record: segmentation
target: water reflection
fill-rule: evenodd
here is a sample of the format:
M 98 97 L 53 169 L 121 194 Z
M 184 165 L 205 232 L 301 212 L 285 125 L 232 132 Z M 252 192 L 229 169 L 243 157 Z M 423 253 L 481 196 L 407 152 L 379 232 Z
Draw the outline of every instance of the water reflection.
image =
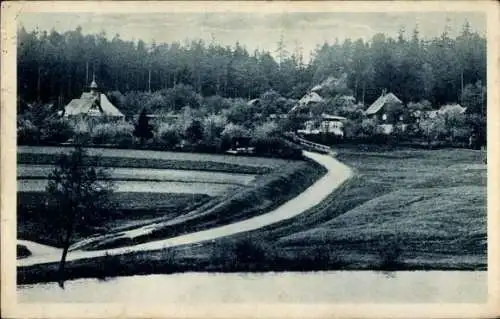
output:
M 487 301 L 487 272 L 451 271 L 413 272 L 335 271 L 323 272 L 297 273 L 288 272 L 278 273 L 250 273 L 242 274 L 210 273 L 187 273 L 168 275 L 153 275 L 122 277 L 107 280 L 83 279 L 68 281 L 65 290 L 61 290 L 55 283 L 18 286 L 18 297 L 20 302 L 102 302 L 177 303 L 190 302 L 203 303 L 237 303 L 248 302 L 271 303 L 281 302 L 290 303 L 347 303 L 351 302 L 378 303 L 481 303 Z

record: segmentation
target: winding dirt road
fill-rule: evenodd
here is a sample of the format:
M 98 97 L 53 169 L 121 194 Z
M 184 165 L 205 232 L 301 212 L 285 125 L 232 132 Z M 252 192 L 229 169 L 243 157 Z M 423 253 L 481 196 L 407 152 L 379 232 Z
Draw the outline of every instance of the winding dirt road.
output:
M 284 204 L 265 214 L 230 224 L 166 239 L 158 240 L 132 246 L 96 251 L 82 251 L 76 250 L 68 252 L 67 261 L 89 258 L 93 258 L 107 255 L 117 255 L 131 252 L 157 250 L 169 247 L 202 242 L 258 229 L 299 215 L 322 201 L 352 175 L 351 169 L 331 156 L 317 153 L 304 151 L 304 155 L 328 169 L 326 174 L 303 192 Z M 33 253 L 30 257 L 18 260 L 17 265 L 22 267 L 31 265 L 55 262 L 60 260 L 60 250 L 56 248 L 45 246 L 33 242 L 17 240 L 19 244 L 23 244 Z

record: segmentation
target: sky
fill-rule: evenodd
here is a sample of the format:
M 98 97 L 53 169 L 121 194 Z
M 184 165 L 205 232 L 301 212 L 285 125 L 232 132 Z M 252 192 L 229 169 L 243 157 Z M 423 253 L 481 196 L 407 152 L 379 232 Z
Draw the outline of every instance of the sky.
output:
M 369 40 L 375 34 L 380 32 L 392 37 L 396 37 L 400 29 L 404 28 L 409 38 L 416 25 L 422 38 L 429 38 L 440 35 L 448 24 L 450 28 L 450 35 L 454 36 L 459 33 L 465 21 L 469 22 L 473 31 L 486 35 L 486 16 L 479 12 L 443 12 L 393 12 L 387 13 L 359 12 L 355 13 L 339 12 L 285 12 L 281 13 L 221 12 L 191 13 L 187 12 L 171 13 L 129 13 L 125 14 L 95 13 L 20 13 L 18 23 L 30 31 L 38 27 L 41 31 L 54 29 L 59 32 L 74 30 L 77 26 L 81 26 L 84 34 L 94 34 L 104 31 L 110 39 L 118 33 L 123 40 L 137 40 L 141 39 L 147 43 L 171 43 L 175 41 L 183 42 L 187 39 L 202 39 L 208 43 L 215 42 L 224 45 L 234 45 L 237 41 L 251 52 L 257 49 L 270 51 L 274 54 L 277 48 L 277 43 L 282 36 L 287 49 L 291 53 L 301 49 L 306 59 L 316 47 L 326 42 L 332 43 L 337 39 L 342 42 L 345 38 Z

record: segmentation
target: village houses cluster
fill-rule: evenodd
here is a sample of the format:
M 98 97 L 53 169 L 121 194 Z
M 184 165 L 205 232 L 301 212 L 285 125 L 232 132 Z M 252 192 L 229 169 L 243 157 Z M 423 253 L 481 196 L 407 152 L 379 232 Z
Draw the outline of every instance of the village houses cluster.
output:
M 318 106 L 326 104 L 330 102 L 327 97 L 321 96 L 326 88 L 339 87 L 346 78 L 329 77 L 314 87 L 295 103 L 288 113 L 280 114 L 269 114 L 268 119 L 273 121 L 286 119 L 298 115 L 301 120 L 295 133 L 305 136 L 324 135 L 329 135 L 341 138 L 345 137 L 344 123 L 349 120 L 348 116 L 340 116 L 334 112 L 322 111 L 317 115 Z M 94 77 L 87 92 L 83 92 L 80 98 L 73 99 L 59 114 L 64 117 L 74 121 L 75 119 L 89 121 L 94 118 L 103 121 L 125 121 L 126 117 L 117 107 L 111 103 L 106 94 L 102 93 Z M 356 107 L 361 110 L 363 118 L 374 120 L 382 134 L 390 135 L 397 126 L 404 131 L 407 126 L 404 122 L 403 114 L 390 111 L 394 109 L 404 109 L 404 104 L 394 93 L 383 90 L 379 98 L 366 108 L 362 103 L 356 103 L 356 99 L 351 95 L 338 94 L 335 99 L 342 104 Z M 417 123 L 421 120 L 432 118 L 452 112 L 459 113 L 464 113 L 467 109 L 458 104 L 447 104 L 438 109 L 432 109 L 423 111 L 417 110 L 410 114 Z M 172 122 L 172 118 L 177 119 L 178 115 L 172 114 L 162 115 L 147 113 L 148 118 L 153 119 L 160 118 Z M 249 100 L 246 105 L 252 106 L 260 104 L 260 98 Z

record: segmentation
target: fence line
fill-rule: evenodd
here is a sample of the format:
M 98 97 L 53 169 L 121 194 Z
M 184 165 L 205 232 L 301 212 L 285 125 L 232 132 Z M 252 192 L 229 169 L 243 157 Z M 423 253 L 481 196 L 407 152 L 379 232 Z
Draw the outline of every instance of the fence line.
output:
M 294 133 L 288 133 L 287 132 L 286 137 L 290 138 L 292 141 L 304 147 L 304 148 L 323 153 L 331 153 L 332 149 L 328 146 L 313 142 L 310 141 L 305 139 L 298 136 Z

